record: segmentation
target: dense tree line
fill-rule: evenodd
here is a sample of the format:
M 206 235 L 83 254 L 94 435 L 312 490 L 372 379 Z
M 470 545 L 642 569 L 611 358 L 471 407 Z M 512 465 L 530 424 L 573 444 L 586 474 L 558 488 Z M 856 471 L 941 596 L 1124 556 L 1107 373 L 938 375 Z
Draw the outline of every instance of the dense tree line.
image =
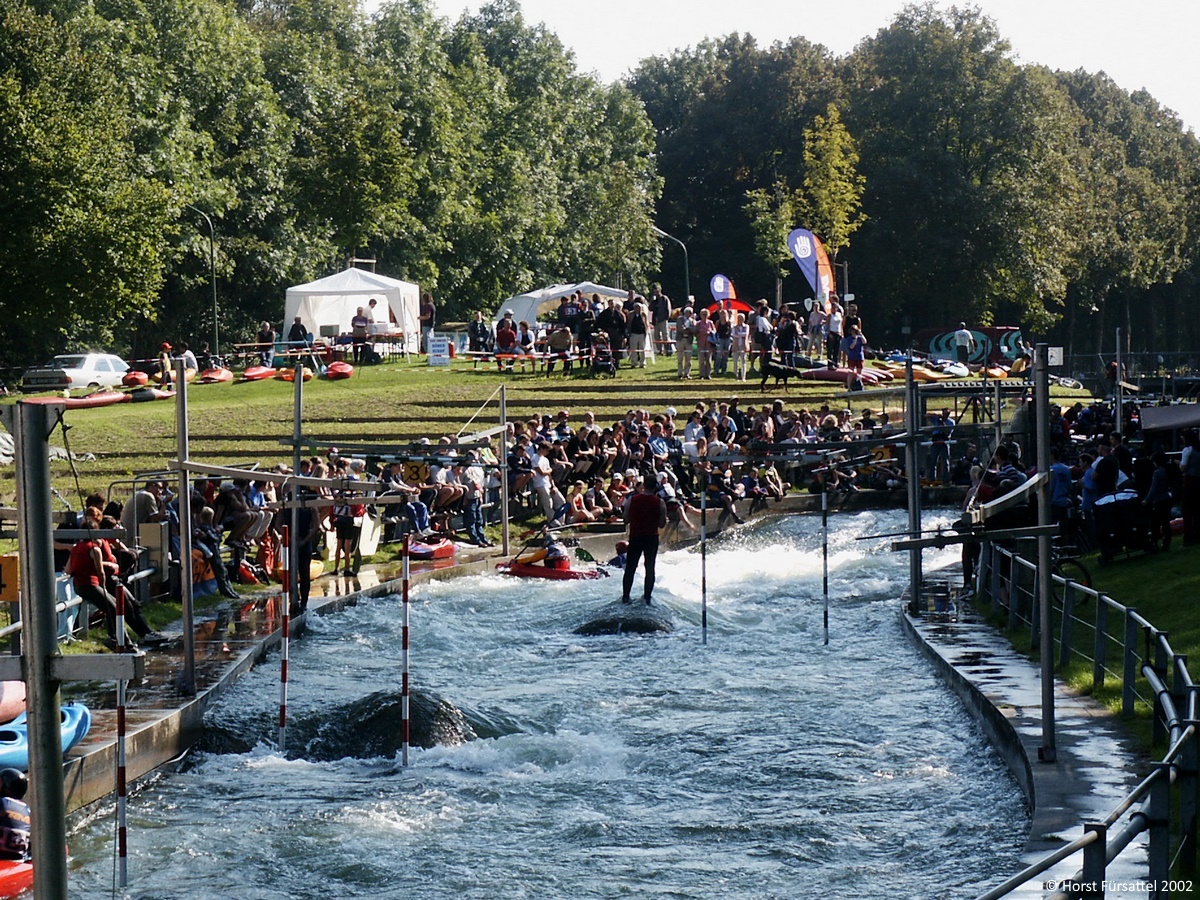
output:
M 1083 353 L 1114 346 L 1115 328 L 1122 327 L 1136 349 L 1163 351 L 1197 347 L 1200 261 L 1200 149 L 1194 135 L 1144 92 L 1127 93 L 1102 74 L 1056 72 L 1017 63 L 992 22 L 974 9 L 941 11 L 929 4 L 903 8 L 893 22 L 840 59 L 800 38 L 761 49 L 748 37 L 732 36 L 641 63 L 629 81 L 657 128 L 659 171 L 665 182 L 658 223 L 689 244 L 694 283 L 718 270 L 734 280 L 742 297 L 774 296 L 777 261 L 756 244 L 755 210 L 812 179 L 806 130 L 831 107 L 838 110 L 857 151 L 863 221 L 840 256 L 875 341 L 902 343 L 903 332 L 958 322 L 1014 324 Z M 784 301 L 797 302 L 813 293 L 793 267 L 783 286 Z
M 368 19 L 354 0 L 0 0 L 0 216 L 7 239 L 0 243 L 0 354 L 13 366 L 68 348 L 94 346 L 145 356 L 165 337 L 197 343 L 213 333 L 208 220 L 214 227 L 222 336 L 247 336 L 260 319 L 280 320 L 285 286 L 329 274 L 355 256 L 377 258 L 377 271 L 416 282 L 436 292 L 448 316 L 494 305 L 513 292 L 564 279 L 644 281 L 657 269 L 658 246 L 649 229 L 661 185 L 654 166 L 652 126 L 629 89 L 577 73 L 572 56 L 552 33 L 526 24 L 513 0 L 500 0 L 453 24 L 435 15 L 428 0 L 395 0 Z
M 1197 346 L 1200 263 L 1200 146 L 1148 93 L 1123 91 L 1102 73 L 1058 72 L 1017 62 L 993 23 L 976 10 L 912 5 L 842 58 L 800 37 L 764 48 L 737 34 L 643 62 L 625 82 L 606 85 L 580 72 L 555 35 L 524 20 L 516 0 L 499 0 L 452 23 L 434 14 L 429 0 L 390 0 L 369 17 L 355 0 L 0 0 L 0 300 L 0 354 L 9 366 L 89 344 L 143 356 L 164 337 L 200 341 L 212 333 L 208 221 L 214 238 L 222 336 L 248 336 L 259 319 L 280 320 L 284 287 L 336 271 L 352 256 L 376 258 L 378 270 L 433 289 L 449 317 L 494 306 L 511 293 L 558 280 L 596 279 L 643 285 L 660 274 L 670 293 L 681 295 L 683 258 L 653 236 L 655 223 L 687 244 L 695 294 L 719 271 L 733 278 L 742 296 L 800 301 L 811 294 L 774 236 L 805 224 L 825 238 L 861 303 L 875 343 L 900 342 L 903 330 L 957 322 L 1018 324 L 1082 352 L 1112 347 L 1114 327 L 1123 327 L 1136 348 L 1164 351 Z

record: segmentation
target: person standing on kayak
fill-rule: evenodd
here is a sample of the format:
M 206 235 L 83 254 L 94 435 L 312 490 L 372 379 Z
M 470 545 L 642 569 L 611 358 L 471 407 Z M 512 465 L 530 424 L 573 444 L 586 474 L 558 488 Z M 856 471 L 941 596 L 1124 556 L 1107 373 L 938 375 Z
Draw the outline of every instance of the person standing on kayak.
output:
M 627 556 L 623 579 L 622 603 L 631 603 L 630 595 L 639 559 L 644 559 L 644 602 L 650 604 L 654 585 L 656 560 L 659 546 L 659 530 L 666 525 L 667 513 L 665 502 L 657 495 L 657 482 L 651 478 L 643 478 L 638 491 L 626 499 L 624 511 L 629 533 Z

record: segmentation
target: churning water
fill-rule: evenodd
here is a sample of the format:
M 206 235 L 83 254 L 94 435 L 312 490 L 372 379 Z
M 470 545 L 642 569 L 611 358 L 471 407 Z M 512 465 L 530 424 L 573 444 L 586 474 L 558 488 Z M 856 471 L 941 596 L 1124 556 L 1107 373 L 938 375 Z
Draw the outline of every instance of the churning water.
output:
M 563 897 L 782 898 L 963 897 L 1013 871 L 1028 823 L 1019 791 L 961 707 L 900 631 L 897 598 L 907 577 L 907 556 L 888 552 L 889 540 L 854 540 L 903 528 L 903 512 L 839 516 L 831 537 L 831 643 L 823 647 L 820 518 L 798 517 L 751 526 L 709 547 L 709 644 L 700 641 L 700 555 L 694 550 L 661 557 L 656 599 L 676 612 L 674 634 L 581 638 L 570 633 L 586 612 L 618 597 L 616 581 L 535 583 L 493 575 L 426 585 L 412 594 L 414 691 L 445 701 L 446 734 L 475 731 L 476 738 L 413 751 L 411 768 L 401 768 L 397 754 L 401 603 L 397 597 L 374 600 L 318 621 L 292 648 L 290 705 L 295 722 L 286 755 L 274 750 L 277 666 L 267 664 L 244 678 L 210 717 L 215 737 L 184 771 L 159 778 L 130 799 L 130 896 L 141 898 L 546 898 Z M 95 819 L 72 836 L 72 896 L 107 897 L 113 881 L 112 817 Z

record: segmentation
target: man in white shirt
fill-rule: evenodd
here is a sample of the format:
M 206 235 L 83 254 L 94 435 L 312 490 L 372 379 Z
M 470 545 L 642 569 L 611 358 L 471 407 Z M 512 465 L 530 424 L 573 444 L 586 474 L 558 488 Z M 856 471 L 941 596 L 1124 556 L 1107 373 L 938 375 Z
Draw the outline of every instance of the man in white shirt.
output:
M 565 503 L 565 499 L 552 479 L 553 466 L 549 458 L 550 444 L 542 441 L 538 446 L 537 454 L 532 460 L 532 473 L 531 486 L 538 497 L 542 510 L 546 517 L 548 525 L 553 519 L 555 511 Z
M 954 335 L 954 339 L 957 355 L 957 361 L 962 364 L 967 364 L 974 349 L 975 343 L 972 333 L 966 326 L 964 322 L 960 322 L 957 330 Z

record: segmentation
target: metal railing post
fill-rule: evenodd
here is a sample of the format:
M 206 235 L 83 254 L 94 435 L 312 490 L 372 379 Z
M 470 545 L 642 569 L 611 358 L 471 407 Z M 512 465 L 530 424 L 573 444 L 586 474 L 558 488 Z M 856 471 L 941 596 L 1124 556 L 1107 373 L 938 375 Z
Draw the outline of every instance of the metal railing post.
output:
M 1104 887 L 1107 851 L 1107 827 L 1102 823 L 1089 823 L 1084 826 L 1085 833 L 1096 833 L 1098 838 L 1084 848 L 1081 878 L 1083 889 L 1080 894 L 1081 900 L 1094 900 L 1105 897 Z
M 1031 582 L 1030 625 L 1031 650 L 1039 650 L 1042 626 L 1038 601 L 1040 597 L 1041 583 L 1041 573 L 1039 568 L 1033 568 Z
M 1073 622 L 1075 587 L 1075 583 L 1068 579 L 1065 585 L 1062 609 L 1060 655 L 1059 667 L 1064 669 L 1068 666 L 1072 652 L 1073 640 Z
M 1156 777 L 1150 789 L 1148 808 L 1148 880 L 1152 886 L 1149 898 L 1166 898 L 1171 895 L 1166 886 L 1170 876 L 1170 763 L 1158 762 L 1152 767 Z
M 1169 685 L 1168 663 L 1167 658 L 1168 632 L 1156 632 L 1147 628 L 1148 641 L 1153 641 L 1154 653 L 1153 666 L 1155 671 L 1165 686 Z M 1153 706 L 1153 743 L 1158 744 L 1166 742 L 1168 729 L 1165 719 L 1165 709 L 1160 696 L 1156 691 Z M 1151 655 L 1148 648 L 1147 657 Z
M 1107 638 L 1107 626 L 1108 608 L 1107 597 L 1098 594 L 1096 601 L 1095 622 L 1093 648 L 1093 687 L 1098 688 L 1104 685 L 1106 676 Z
M 1002 608 L 1000 596 L 1000 576 L 1002 552 L 989 541 L 988 545 L 992 550 L 991 567 L 989 573 L 990 584 L 991 606 L 993 613 L 998 616 L 1001 612 Z
M 1010 562 L 1007 581 L 1008 615 L 1008 627 L 1015 630 L 1019 622 L 1019 586 L 1020 582 L 1018 558 L 1015 553 L 1008 558 Z
M 1187 719 L 1184 724 L 1193 728 L 1193 732 L 1182 748 L 1177 776 L 1179 790 L 1180 842 L 1179 861 L 1180 871 L 1185 874 L 1195 874 L 1197 867 L 1197 840 L 1200 833 L 1198 826 L 1198 809 L 1200 805 L 1200 731 L 1200 720 Z M 1188 691 L 1195 700 L 1200 685 L 1188 685 Z
M 1135 617 L 1136 609 L 1127 607 L 1125 613 L 1123 652 L 1122 699 L 1122 716 L 1127 718 L 1133 716 L 1135 697 L 1135 683 L 1138 657 L 1137 652 L 1137 633 L 1138 629 Z
M 1187 671 L 1187 654 L 1175 653 L 1172 658 L 1172 671 L 1173 677 L 1171 690 L 1173 702 L 1180 717 L 1185 719 L 1189 716 L 1186 705 L 1187 693 L 1187 680 L 1185 676 Z

